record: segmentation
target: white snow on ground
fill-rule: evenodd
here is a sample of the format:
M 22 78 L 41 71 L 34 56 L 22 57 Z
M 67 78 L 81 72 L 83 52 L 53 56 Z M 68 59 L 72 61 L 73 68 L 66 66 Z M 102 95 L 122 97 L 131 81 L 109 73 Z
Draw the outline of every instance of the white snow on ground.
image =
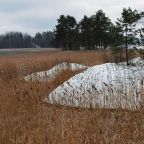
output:
M 60 73 L 65 70 L 71 70 L 73 71 L 78 70 L 82 70 L 88 68 L 88 66 L 83 65 L 74 63 L 70 63 L 64 62 L 60 64 L 55 66 L 51 69 L 47 71 L 37 72 L 38 73 L 33 73 L 30 75 L 24 77 L 24 80 L 27 81 L 47 81 L 52 80 Z
M 93 107 L 108 108 L 112 109 L 119 108 L 133 110 L 140 108 L 143 103 L 144 91 L 144 62 L 141 58 L 137 58 L 135 59 L 130 61 L 132 65 L 133 66 L 128 66 L 127 67 L 125 63 L 118 64 L 112 63 L 110 63 L 94 66 L 88 69 L 81 73 L 76 75 L 61 85 L 57 88 L 51 93 L 49 95 L 44 101 L 53 104 L 57 104 L 75 107 L 86 107 L 88 108 Z
M 137 58 L 130 60 L 129 61 L 130 66 L 134 66 L 137 67 L 135 66 L 141 67 L 139 66 L 144 66 L 144 61 L 141 57 L 137 57 Z M 118 64 L 119 65 L 123 66 L 121 65 L 125 66 L 128 64 L 126 62 L 123 62 Z
M 144 50 L 144 46 L 137 46 L 139 47 L 135 47 L 138 49 Z
M 140 46 L 132 45 L 127 48 L 129 49 L 134 49 L 135 48 L 139 50 L 144 50 L 144 46 Z M 124 47 L 125 47 L 125 46 L 124 45 Z

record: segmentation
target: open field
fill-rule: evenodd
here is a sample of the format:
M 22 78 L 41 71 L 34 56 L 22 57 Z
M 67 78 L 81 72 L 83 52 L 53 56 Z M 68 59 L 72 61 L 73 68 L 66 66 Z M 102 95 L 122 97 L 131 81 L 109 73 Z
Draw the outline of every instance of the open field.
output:
M 43 99 L 53 90 L 65 81 L 76 74 L 81 71 L 69 71 L 67 70 L 60 73 L 53 81 L 45 82 L 26 82 L 20 79 L 25 76 L 34 72 L 42 71 L 47 70 L 58 64 L 62 62 L 73 62 L 91 66 L 106 63 L 109 59 L 113 59 L 106 55 L 107 52 L 98 51 L 76 52 L 48 52 L 44 52 L 24 54 L 4 57 L 0 57 L 0 143 L 5 144 L 144 144 L 144 110 L 143 106 L 139 111 L 130 111 L 118 109 L 117 110 L 99 109 L 72 108 L 64 106 L 50 105 L 43 102 Z
M 16 49 L 12 48 L 10 49 L 0 49 L 0 56 L 11 56 L 19 54 L 23 54 L 34 53 L 47 52 L 60 51 L 58 49 L 54 48 L 14 48 Z

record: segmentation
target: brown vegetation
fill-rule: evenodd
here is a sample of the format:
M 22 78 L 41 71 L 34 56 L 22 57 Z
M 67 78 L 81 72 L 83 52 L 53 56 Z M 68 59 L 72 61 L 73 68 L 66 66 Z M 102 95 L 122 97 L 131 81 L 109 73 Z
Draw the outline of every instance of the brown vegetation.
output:
M 100 64 L 105 62 L 104 57 L 102 52 L 90 51 L 92 52 L 54 52 L 35 54 L 23 55 L 12 57 L 6 57 L 8 58 L 1 57 L 0 60 L 0 143 L 3 144 L 101 144 L 109 144 L 130 144 L 134 143 L 136 144 L 140 144 L 144 143 L 144 109 L 134 112 L 121 110 L 91 109 L 81 109 L 50 105 L 43 103 L 43 98 L 47 96 L 52 90 L 69 78 L 79 72 L 63 71 L 54 81 L 48 82 L 39 83 L 25 82 L 19 79 L 26 75 L 35 72 L 49 69 L 56 64 L 63 62 L 63 61 L 80 63 L 87 65 L 93 65 Z

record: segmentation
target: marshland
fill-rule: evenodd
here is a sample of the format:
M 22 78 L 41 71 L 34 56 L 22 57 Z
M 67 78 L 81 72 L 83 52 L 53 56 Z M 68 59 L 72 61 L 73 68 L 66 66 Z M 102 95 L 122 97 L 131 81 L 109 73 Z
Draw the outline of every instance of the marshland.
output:
M 52 67 L 65 61 L 71 63 L 78 63 L 89 66 L 100 65 L 106 63 L 109 56 L 112 57 L 112 56 L 100 51 L 89 51 L 85 52 L 47 52 L 31 54 L 24 54 L 12 56 L 4 57 L 0 57 L 0 67 L 1 71 L 0 76 L 0 122 L 1 126 L 0 133 L 0 142 L 3 143 L 50 143 L 56 144 L 59 143 L 103 143 L 143 143 L 144 129 L 144 121 L 143 123 L 144 114 L 143 107 L 137 110 L 132 111 L 119 108 L 121 109 L 92 108 L 79 108 L 46 103 L 43 101 L 54 89 L 73 76 L 81 72 L 82 71 L 75 71 L 65 70 L 59 73 L 54 79 L 50 81 L 38 82 L 27 81 L 20 79 L 29 74 L 40 71 L 45 71 L 52 68 Z
M 0 144 L 144 144 L 144 10 L 144 4 L 143 0 L 131 1 L 115 1 L 81 0 L 77 1 L 73 0 L 66 1 L 62 0 L 47 1 L 43 0 L 26 0 L 16 1 L 0 0 L 0 17 L 1 21 L 0 26 Z

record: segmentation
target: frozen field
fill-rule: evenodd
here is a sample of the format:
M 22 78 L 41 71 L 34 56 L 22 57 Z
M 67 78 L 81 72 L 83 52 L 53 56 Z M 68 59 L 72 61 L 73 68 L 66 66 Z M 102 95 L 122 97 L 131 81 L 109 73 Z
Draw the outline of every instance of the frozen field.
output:
M 38 52 L 53 51 L 58 51 L 58 49 L 54 48 L 19 48 L 15 49 L 11 48 L 13 49 L 0 49 L 0 56 L 10 56 L 8 55 L 12 56 L 11 55 L 21 54 L 34 53 Z

